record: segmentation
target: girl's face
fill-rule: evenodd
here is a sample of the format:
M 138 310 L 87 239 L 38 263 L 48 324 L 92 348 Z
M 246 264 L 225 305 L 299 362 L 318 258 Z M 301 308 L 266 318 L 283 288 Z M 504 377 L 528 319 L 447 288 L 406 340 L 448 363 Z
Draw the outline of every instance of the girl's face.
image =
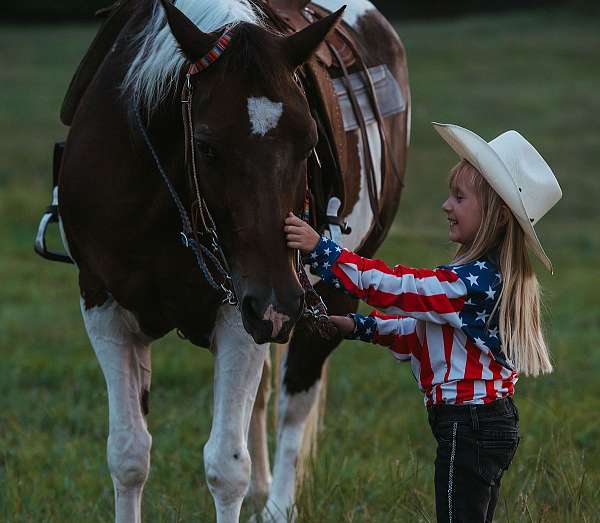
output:
M 479 200 L 475 191 L 473 176 L 482 176 L 478 173 L 474 174 L 472 170 L 462 169 L 452 180 L 448 199 L 443 203 L 442 208 L 447 215 L 449 223 L 449 239 L 454 242 L 464 245 L 468 245 L 472 243 L 480 226 L 482 219 L 482 215 Z

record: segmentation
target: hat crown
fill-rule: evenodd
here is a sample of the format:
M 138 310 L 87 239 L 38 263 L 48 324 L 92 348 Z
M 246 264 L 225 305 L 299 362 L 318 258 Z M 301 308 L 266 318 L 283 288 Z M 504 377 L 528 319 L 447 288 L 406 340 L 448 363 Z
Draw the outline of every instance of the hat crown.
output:
M 561 198 L 562 192 L 558 183 L 551 169 L 543 158 L 533 146 L 517 131 L 508 130 L 489 142 L 489 146 L 495 151 L 505 165 L 513 180 L 527 214 L 527 218 L 533 224 L 537 223 Z

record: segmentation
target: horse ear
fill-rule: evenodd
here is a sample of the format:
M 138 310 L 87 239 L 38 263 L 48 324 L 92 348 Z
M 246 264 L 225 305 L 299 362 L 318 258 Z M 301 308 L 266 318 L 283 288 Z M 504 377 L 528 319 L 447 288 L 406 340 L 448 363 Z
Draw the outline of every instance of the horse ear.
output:
M 308 60 L 317 49 L 342 16 L 346 6 L 342 6 L 338 11 L 334 12 L 312 24 L 300 31 L 286 38 L 285 47 L 294 69 Z
M 191 62 L 194 63 L 208 52 L 214 45 L 216 38 L 214 34 L 204 33 L 188 18 L 168 0 L 159 0 L 165 10 L 168 23 L 172 33 L 185 57 Z

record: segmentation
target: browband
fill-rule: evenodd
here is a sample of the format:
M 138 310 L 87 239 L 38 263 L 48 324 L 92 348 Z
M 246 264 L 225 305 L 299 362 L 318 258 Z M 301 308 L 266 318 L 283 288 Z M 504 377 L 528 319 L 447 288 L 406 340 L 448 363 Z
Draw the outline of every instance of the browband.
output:
M 202 71 L 219 59 L 231 41 L 231 29 L 226 29 L 225 31 L 217 41 L 214 47 L 205 55 L 197 61 L 189 66 L 188 75 L 194 75 Z

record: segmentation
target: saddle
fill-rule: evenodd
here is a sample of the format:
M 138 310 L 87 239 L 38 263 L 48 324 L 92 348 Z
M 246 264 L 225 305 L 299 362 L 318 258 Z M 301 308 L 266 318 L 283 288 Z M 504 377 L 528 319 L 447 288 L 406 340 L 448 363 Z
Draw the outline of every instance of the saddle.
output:
M 351 212 L 346 204 L 350 199 L 350 190 L 360 181 L 347 179 L 347 131 L 352 128 L 360 130 L 362 136 L 364 167 L 366 171 L 371 205 L 376 221 L 379 216 L 378 191 L 366 127 L 365 108 L 379 124 L 382 154 L 381 173 L 383 186 L 385 182 L 386 148 L 383 124 L 377 93 L 370 72 L 349 27 L 340 23 L 321 45 L 311 60 L 298 72 L 319 129 L 319 145 L 309 164 L 310 192 L 312 225 L 319 230 L 336 228 L 337 234 L 350 232 L 340 217 Z M 60 118 L 65 125 L 70 126 L 82 96 L 131 16 L 133 1 L 119 0 L 108 7 L 97 11 L 96 15 L 106 18 L 78 68 L 69 86 L 61 109 Z M 285 34 L 295 33 L 331 12 L 306 0 L 252 0 L 258 9 L 265 13 L 273 28 Z M 360 100 L 356 90 L 362 86 L 363 96 Z M 340 104 L 340 97 L 345 98 L 345 113 Z M 349 128 L 347 120 L 352 120 L 355 125 Z
M 317 157 L 317 166 L 309 167 L 309 190 L 313 202 L 312 225 L 319 230 L 328 229 L 335 240 L 340 241 L 339 234 L 352 232 L 341 218 L 351 212 L 347 204 L 350 199 L 349 191 L 359 180 L 352 184 L 347 177 L 360 173 L 350 173 L 347 168 L 347 130 L 359 129 L 362 138 L 364 166 L 366 173 L 369 197 L 376 225 L 380 228 L 379 215 L 379 195 L 364 112 L 369 110 L 378 124 L 381 143 L 381 190 L 385 182 L 387 142 L 383 125 L 383 118 L 374 81 L 351 28 L 342 22 L 329 35 L 302 69 L 304 90 L 316 111 L 313 115 L 319 128 L 322 155 L 331 160 L 330 169 L 325 169 Z M 299 31 L 331 12 L 307 0 L 253 0 L 266 14 L 277 30 L 290 34 Z M 388 102 L 401 92 L 395 80 L 389 75 L 391 82 L 388 86 L 389 95 L 384 97 Z M 345 97 L 350 103 L 345 113 L 340 103 L 340 98 Z M 366 100 L 360 100 L 357 94 L 362 86 L 367 94 Z M 335 172 L 334 179 L 325 180 L 322 172 Z M 354 120 L 355 127 L 348 125 L 349 120 Z M 404 104 L 400 104 L 399 110 L 404 110 Z

